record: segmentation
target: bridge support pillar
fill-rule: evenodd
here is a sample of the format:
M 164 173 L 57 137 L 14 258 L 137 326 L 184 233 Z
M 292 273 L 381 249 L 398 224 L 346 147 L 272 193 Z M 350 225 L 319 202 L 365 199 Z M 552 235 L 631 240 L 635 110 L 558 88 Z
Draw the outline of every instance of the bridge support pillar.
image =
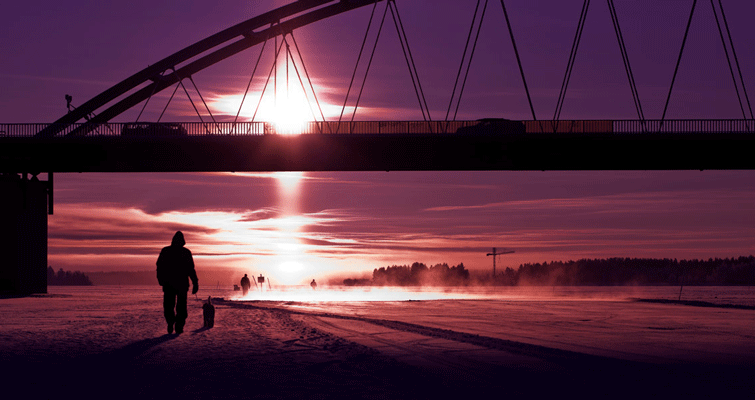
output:
M 24 295 L 47 292 L 47 218 L 49 197 L 52 192 L 51 179 L 42 182 L 35 176 L 12 174 L 0 174 L 0 294 L 9 295 Z

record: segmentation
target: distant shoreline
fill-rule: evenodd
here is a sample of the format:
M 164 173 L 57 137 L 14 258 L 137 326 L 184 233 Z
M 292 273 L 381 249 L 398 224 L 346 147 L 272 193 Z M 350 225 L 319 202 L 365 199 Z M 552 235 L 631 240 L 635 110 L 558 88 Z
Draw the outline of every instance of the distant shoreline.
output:
M 408 265 L 395 265 L 373 269 L 372 278 L 349 278 L 342 280 L 345 286 L 378 286 L 382 285 L 415 286 L 426 284 L 447 284 L 451 286 L 479 285 L 484 286 L 746 286 L 755 285 L 755 255 L 732 258 L 718 258 L 683 260 L 671 259 L 618 257 L 598 259 L 585 259 L 522 264 L 516 269 L 508 267 L 502 269 L 497 273 L 488 273 L 476 270 L 472 273 L 464 267 L 463 263 L 452 267 L 445 263 L 429 266 L 419 262 Z
M 642 258 L 581 259 L 574 261 L 557 261 L 521 264 L 517 269 L 506 267 L 493 276 L 489 271 L 476 269 L 472 270 L 466 269 L 462 263 L 454 267 L 444 263 L 428 266 L 419 262 L 409 265 L 396 265 L 374 269 L 371 277 L 361 276 L 341 280 L 330 279 L 327 283 L 335 286 L 376 287 L 386 286 L 409 287 L 452 287 L 485 286 L 531 287 L 632 286 L 755 286 L 755 255 L 732 258 L 711 258 L 707 260 L 689 260 Z M 155 270 L 134 271 L 86 272 L 94 285 L 157 285 Z M 207 269 L 197 268 L 201 287 L 230 287 L 238 283 L 244 271 L 229 269 Z
M 676 304 L 688 306 L 716 308 L 738 309 L 749 310 L 755 310 L 755 306 L 742 305 L 734 304 L 722 304 L 714 303 L 703 301 L 683 300 L 663 299 L 650 299 L 643 298 L 639 299 L 633 299 L 634 301 L 646 303 L 672 304 Z M 718 285 L 721 286 L 726 286 L 724 285 Z
M 638 284 L 558 284 L 554 285 L 544 284 L 523 284 L 511 285 L 489 284 L 449 285 L 379 285 L 375 284 L 351 285 L 345 285 L 341 283 L 336 283 L 322 286 L 328 286 L 349 288 L 392 288 L 415 289 L 455 289 L 462 290 L 466 288 L 545 288 L 611 287 L 620 288 L 643 287 L 678 287 L 682 286 L 687 287 L 755 287 L 755 285 L 743 284 L 687 284 L 683 285 L 675 284 L 660 284 L 656 283 Z M 93 285 L 80 285 L 83 286 L 158 286 L 156 279 L 148 282 L 123 282 L 121 283 L 99 282 L 92 278 Z M 233 290 L 234 283 L 226 284 L 220 283 L 219 287 Z M 295 285 L 275 285 L 285 287 L 294 287 L 299 286 L 308 288 L 310 285 L 303 283 Z M 48 286 L 74 286 L 72 285 L 60 285 L 48 284 Z M 217 285 L 208 284 L 209 287 L 215 288 Z

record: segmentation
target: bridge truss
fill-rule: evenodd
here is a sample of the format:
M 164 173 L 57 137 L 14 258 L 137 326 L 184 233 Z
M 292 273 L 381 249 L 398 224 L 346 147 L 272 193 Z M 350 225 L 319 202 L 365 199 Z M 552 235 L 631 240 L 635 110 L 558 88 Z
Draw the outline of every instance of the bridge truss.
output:
M 76 108 L 67 95 L 69 112 L 51 124 L 0 124 L 0 182 L 8 193 L 4 218 L 14 225 L 5 231 L 7 254 L 22 248 L 16 261 L 13 282 L 0 276 L 0 289 L 24 293 L 45 291 L 46 247 L 46 213 L 53 214 L 53 172 L 285 171 L 504 170 L 755 169 L 755 142 L 753 113 L 721 1 L 710 0 L 743 116 L 741 120 L 668 121 L 665 115 L 698 0 L 694 0 L 661 120 L 646 120 L 612 0 L 607 0 L 638 117 L 638 121 L 560 121 L 560 114 L 591 0 L 584 1 L 553 121 L 537 121 L 504 0 L 500 0 L 532 114 L 533 121 L 508 122 L 492 130 L 474 130 L 481 121 L 447 121 L 454 101 L 458 110 L 464 86 L 460 76 L 465 64 L 468 75 L 475 46 L 471 39 L 476 26 L 478 35 L 489 0 L 479 0 L 468 39 L 469 59 L 465 50 L 445 120 L 432 122 L 394 0 L 386 0 L 380 27 L 390 11 L 396 25 L 424 121 L 354 121 L 354 115 L 342 131 L 339 123 L 324 120 L 311 123 L 298 135 L 279 135 L 269 124 L 258 122 L 228 123 L 118 124 L 109 121 L 172 85 L 178 86 L 198 72 L 254 46 L 280 36 L 283 44 L 295 29 L 363 6 L 376 5 L 383 0 L 299 0 L 238 24 L 187 47 L 134 74 Z M 48 171 L 48 182 L 39 182 L 38 174 Z
M 478 135 L 458 135 L 456 130 L 477 122 L 447 121 L 454 101 L 458 110 L 465 81 L 459 79 L 465 66 L 468 75 L 476 42 L 489 0 L 479 0 L 471 26 L 464 53 L 445 121 L 432 121 L 422 91 L 395 0 L 386 0 L 378 34 L 390 11 L 400 39 L 424 121 L 354 121 L 354 115 L 345 128 L 324 119 L 306 125 L 302 132 L 321 134 L 281 137 L 270 124 L 256 122 L 176 123 L 173 127 L 143 128 L 109 122 L 117 115 L 151 98 L 156 93 L 191 78 L 197 72 L 272 38 L 283 38 L 276 48 L 276 58 L 287 39 L 295 29 L 361 7 L 373 5 L 371 25 L 379 0 L 300 0 L 244 21 L 181 50 L 131 76 L 69 112 L 50 125 L 0 125 L 0 168 L 6 171 L 92 171 L 349 170 L 468 170 L 624 169 L 677 169 L 754 168 L 755 164 L 747 154 L 753 149 L 753 116 L 721 1 L 711 3 L 734 83 L 738 84 L 732 58 L 750 111 L 749 119 L 739 91 L 743 120 L 667 121 L 664 116 L 659 120 L 645 120 L 613 1 L 607 2 L 639 119 L 635 121 L 560 121 L 560 113 L 591 0 L 584 1 L 553 121 L 537 121 L 504 0 L 500 0 L 534 121 L 524 121 L 522 131 L 502 129 Z M 698 2 L 694 0 L 679 56 L 681 60 L 686 38 Z M 120 135 L 134 129 L 152 133 L 149 137 Z M 186 132 L 180 135 L 158 135 L 155 132 Z M 368 38 L 366 34 L 358 61 Z M 456 100 L 456 84 L 460 87 Z
M 105 123 L 127 110 L 146 100 L 155 94 L 190 77 L 200 71 L 245 50 L 275 37 L 285 35 L 300 27 L 361 7 L 374 4 L 383 0 L 352 0 L 344 1 L 322 0 L 300 0 L 252 18 L 222 31 L 185 48 L 134 74 L 74 109 L 38 133 L 42 137 L 51 137 L 57 135 L 66 126 L 86 120 L 77 130 L 68 132 L 68 135 L 79 136 L 87 134 L 90 127 Z M 135 89 L 139 89 L 102 111 L 96 111 Z

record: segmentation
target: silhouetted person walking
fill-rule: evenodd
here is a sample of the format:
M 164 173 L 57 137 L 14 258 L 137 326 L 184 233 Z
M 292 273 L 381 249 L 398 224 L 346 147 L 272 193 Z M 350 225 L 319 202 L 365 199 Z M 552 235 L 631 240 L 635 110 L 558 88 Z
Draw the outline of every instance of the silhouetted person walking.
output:
M 244 296 L 246 296 L 250 288 L 251 284 L 251 282 L 246 273 L 243 278 L 242 278 L 240 282 Z
M 192 295 L 198 292 L 198 281 L 192 255 L 189 249 L 183 247 L 185 243 L 184 237 L 181 231 L 177 231 L 173 237 L 171 245 L 163 248 L 156 263 L 157 267 L 157 277 L 159 284 L 163 287 L 164 297 L 163 304 L 168 333 L 173 333 L 174 325 L 176 333 L 182 333 L 188 313 L 187 308 L 187 296 L 190 279 L 193 285 Z

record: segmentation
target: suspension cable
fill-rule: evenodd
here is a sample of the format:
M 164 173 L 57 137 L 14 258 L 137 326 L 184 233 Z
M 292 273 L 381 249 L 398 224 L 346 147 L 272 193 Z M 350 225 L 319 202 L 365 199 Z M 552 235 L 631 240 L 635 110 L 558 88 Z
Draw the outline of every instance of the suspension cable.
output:
M 567 67 L 557 102 L 557 104 L 553 119 L 554 123 L 553 126 L 554 132 L 557 131 L 557 122 L 560 117 L 571 76 L 577 52 L 581 39 L 590 3 L 590 0 L 585 0 L 582 8 L 568 62 L 567 63 Z
M 735 90 L 741 111 L 744 119 L 747 119 L 747 117 L 741 95 L 740 94 L 735 74 L 733 68 L 732 63 L 721 26 L 715 6 L 714 1 L 710 0 L 713 11 L 714 16 L 717 26 L 724 50 L 727 62 L 734 85 Z
M 423 118 L 423 120 L 427 120 L 420 95 L 415 79 L 406 49 L 404 45 L 404 39 L 402 35 L 402 31 L 400 30 L 392 4 L 393 4 L 393 0 L 388 0 L 387 3 L 392 15 L 392 16 L 399 40 L 400 45 L 405 58 L 405 59 L 410 76 L 420 108 Z
M 448 121 L 448 117 L 455 97 L 456 91 L 461 73 L 463 69 L 464 63 L 471 38 L 474 28 L 481 0 L 477 0 L 477 4 L 474 13 L 472 23 L 470 24 L 470 28 L 458 71 L 455 82 L 453 87 L 452 94 L 445 117 L 444 121 Z
M 244 104 L 247 95 L 249 91 L 254 77 L 263 55 L 266 44 L 269 39 L 269 35 L 264 41 L 258 57 L 249 80 L 237 113 L 234 119 L 233 132 L 235 132 L 237 121 Z
M 278 46 L 278 39 L 277 34 L 274 39 L 275 41 L 275 47 L 279 49 L 278 50 L 275 54 L 275 59 L 273 60 L 274 72 L 274 83 L 273 87 L 274 97 L 274 107 L 277 107 L 277 80 L 278 72 L 277 63 L 279 55 L 280 48 Z M 280 21 L 278 21 L 278 25 L 280 28 Z M 282 42 L 281 45 L 282 47 Z
M 697 2 L 697 0 L 694 0 L 691 10 L 689 18 L 685 31 L 678 58 L 674 72 L 670 86 L 667 98 L 662 116 L 659 127 L 659 133 L 663 126 L 669 103 L 672 91 L 682 57 L 683 52 L 686 42 L 690 28 L 694 13 Z
M 618 14 L 615 8 L 615 4 L 613 0 L 607 0 L 609 10 L 613 23 L 622 58 L 632 94 L 633 99 L 637 114 L 644 132 L 645 129 L 645 119 L 639 94 L 630 63 L 627 49 L 619 23 Z
M 289 33 L 291 37 L 300 60 L 307 79 L 310 85 L 314 99 L 320 112 L 323 122 L 325 122 L 325 117 L 320 103 L 318 99 L 311 79 L 307 69 L 297 42 L 294 36 L 293 31 Z M 302 82 L 302 87 L 306 97 L 306 92 Z M 328 123 L 328 128 L 331 133 L 333 132 Z M 295 69 L 296 67 L 295 63 L 294 65 Z M 323 130 L 320 128 L 321 132 Z
M 137 123 L 145 109 L 153 95 L 154 95 L 156 91 L 157 85 L 154 85 L 151 93 L 144 103 L 144 104 L 135 121 L 133 122 Z M 161 72 L 157 80 L 159 80 L 163 78 L 164 70 L 162 74 Z
M 743 77 L 742 72 L 737 54 L 736 54 L 729 26 L 724 10 L 721 0 L 719 0 L 719 6 L 729 40 L 732 53 L 733 54 L 738 71 L 742 87 L 748 106 L 750 113 L 750 119 L 755 119 L 750 101 Z
M 338 124 L 336 130 L 336 134 L 338 132 L 343 115 L 353 83 L 355 78 L 358 66 L 361 59 L 362 55 L 368 36 L 374 16 L 377 5 L 378 0 L 376 0 L 373 7 L 362 44 L 361 45 L 360 49 L 355 66 L 347 92 L 345 98 L 343 107 L 339 116 Z
M 375 53 L 381 32 L 384 24 L 385 18 L 387 14 L 388 8 L 389 8 L 387 3 L 383 14 L 380 25 L 378 29 L 377 34 L 375 41 L 370 58 L 368 62 L 363 81 L 360 90 L 350 122 L 353 123 L 358 106 L 362 96 L 366 81 Z M 352 128 L 350 123 L 350 132 Z
M 415 92 L 418 87 L 418 97 L 423 98 L 420 102 L 420 109 L 422 109 L 422 103 L 424 103 L 424 107 L 427 113 L 427 120 L 432 121 L 429 108 L 422 88 L 421 83 L 413 56 L 409 45 L 408 38 L 405 31 L 395 0 L 389 0 L 389 3 L 392 4 L 391 12 L 394 19 L 394 25 L 398 20 L 397 31 L 400 26 L 400 31 L 399 36 L 401 42 L 401 37 L 403 37 L 402 46 L 402 51 L 404 46 L 404 41 L 406 45 L 405 56 L 408 54 L 408 59 L 411 63 L 410 74 L 411 76 L 413 70 L 413 81 L 416 76 L 416 85 Z M 395 16 L 393 14 L 395 10 Z
M 280 45 L 277 45 L 277 39 L 276 44 L 275 59 L 272 64 L 262 91 L 256 108 L 252 118 L 251 122 L 255 122 L 254 121 L 258 112 L 267 87 L 269 83 L 270 79 L 273 74 L 273 71 L 277 65 L 277 59 L 279 55 L 281 49 L 283 45 L 282 40 Z
M 316 115 L 312 106 L 311 102 L 307 93 L 302 79 L 295 61 L 291 53 L 291 62 L 293 65 L 294 69 L 299 81 L 301 86 L 307 103 L 315 123 L 321 134 L 322 132 L 322 127 L 317 122 Z M 287 51 L 290 51 L 288 45 L 287 43 Z M 283 40 L 288 41 L 284 36 Z
M 504 14 L 507 25 L 515 54 L 520 72 L 530 108 L 534 121 L 538 121 L 537 120 L 531 97 L 526 80 L 521 60 L 516 43 L 514 37 L 513 31 L 507 11 L 503 0 L 501 0 L 501 4 Z
M 196 106 L 191 98 L 188 91 L 183 83 L 183 80 L 176 70 L 174 68 L 174 73 L 176 74 L 178 78 L 178 82 L 183 89 L 187 97 L 198 116 L 200 120 L 200 121 L 205 127 L 206 132 L 210 135 L 209 129 L 203 119 L 201 115 Z
M 195 82 L 194 81 L 192 76 L 189 76 L 189 79 L 192 83 L 195 89 L 201 100 L 208 112 L 219 133 L 222 133 L 220 127 L 214 117 L 214 116 L 209 108 L 197 86 Z
M 315 113 L 308 95 L 300 73 L 296 63 L 295 59 L 291 53 L 290 55 L 290 59 L 297 77 L 300 83 L 306 101 L 315 123 L 317 123 L 316 115 Z M 290 54 L 290 47 L 288 41 L 284 35 L 283 39 L 286 43 L 286 49 Z M 322 129 L 320 125 L 316 124 L 321 132 L 322 134 Z M 303 66 L 303 61 L 301 58 L 301 54 L 299 54 L 300 60 Z M 293 36 L 289 32 L 289 36 Z
M 176 86 L 167 103 L 166 104 L 157 121 L 159 123 L 171 102 L 177 91 L 180 84 L 180 80 L 176 85 Z M 174 73 L 176 72 L 174 67 L 173 69 Z
M 456 120 L 461 100 L 468 76 L 470 69 L 472 61 L 476 48 L 485 14 L 488 2 L 488 0 L 485 0 L 480 20 L 470 54 L 470 57 L 462 84 L 460 89 L 459 96 L 455 110 L 453 120 Z
M 644 128 L 644 113 L 642 108 L 638 90 L 629 59 L 628 53 L 618 19 L 618 14 L 615 8 L 615 4 L 613 0 L 608 0 L 609 11 L 611 15 L 621 54 L 634 102 L 635 107 L 642 125 Z

